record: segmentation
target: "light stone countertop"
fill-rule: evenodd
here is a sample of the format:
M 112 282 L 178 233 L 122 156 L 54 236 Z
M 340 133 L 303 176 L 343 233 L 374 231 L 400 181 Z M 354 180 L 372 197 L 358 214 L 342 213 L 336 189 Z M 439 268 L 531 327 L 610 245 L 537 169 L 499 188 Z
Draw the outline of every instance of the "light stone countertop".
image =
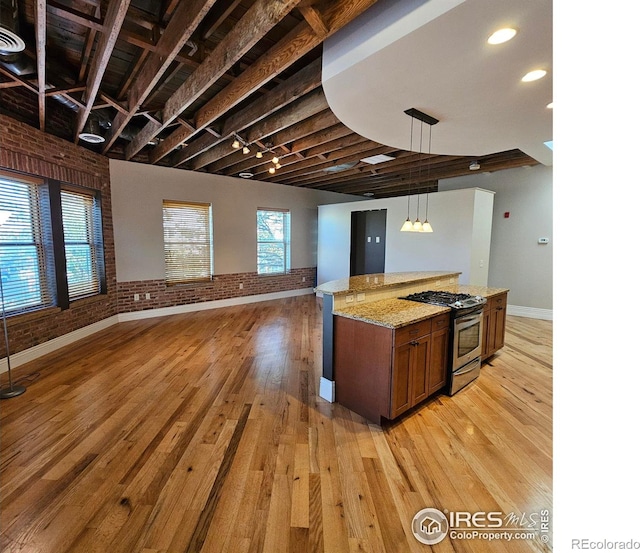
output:
M 394 329 L 439 315 L 451 311 L 448 307 L 426 304 L 411 301 L 392 298 L 393 299 L 384 299 L 368 303 L 359 304 L 335 310 L 333 314 L 344 317 Z
M 390 298 L 366 303 L 358 304 L 334 310 L 332 314 L 344 317 L 394 329 L 418 322 L 450 311 L 449 307 L 427 304 L 394 298 Z M 488 298 L 508 291 L 508 289 L 466 285 L 451 286 L 450 291 L 457 293 L 463 293 L 481 296 Z
M 423 271 L 419 272 L 409 272 L 385 273 L 362 275 L 326 282 L 316 287 L 314 291 L 329 295 L 354 293 L 411 283 L 417 284 L 423 280 L 427 286 L 428 281 L 443 279 L 450 277 L 457 277 L 461 274 L 460 272 L 434 271 Z

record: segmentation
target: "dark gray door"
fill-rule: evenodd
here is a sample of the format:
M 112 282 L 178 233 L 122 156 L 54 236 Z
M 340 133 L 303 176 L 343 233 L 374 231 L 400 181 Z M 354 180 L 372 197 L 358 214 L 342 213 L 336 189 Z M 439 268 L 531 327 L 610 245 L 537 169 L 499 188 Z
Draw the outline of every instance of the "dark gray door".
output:
M 386 221 L 387 209 L 352 212 L 351 229 L 351 241 L 350 276 L 366 274 L 383 273 L 385 268 L 385 253 Z

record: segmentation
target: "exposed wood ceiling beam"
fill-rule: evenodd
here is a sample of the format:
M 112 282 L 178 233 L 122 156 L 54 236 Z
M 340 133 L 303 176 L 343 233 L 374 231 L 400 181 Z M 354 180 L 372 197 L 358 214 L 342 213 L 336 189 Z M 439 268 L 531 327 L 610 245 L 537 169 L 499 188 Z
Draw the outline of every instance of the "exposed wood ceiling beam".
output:
M 35 11 L 35 24 L 36 46 L 38 93 L 38 100 L 39 122 L 41 131 L 45 131 L 45 102 L 46 80 L 46 0 L 36 0 L 34 5 Z
M 298 8 L 307 22 L 318 36 L 323 38 L 329 35 L 329 29 L 320 13 L 315 7 L 302 5 Z
M 216 0 L 190 0 L 179 5 L 157 44 L 156 51 L 146 59 L 128 93 L 128 114 L 119 113 L 114 120 L 105 141 L 103 148 L 103 153 L 107 151 L 126 126 L 169 67 L 169 66 L 185 44 Z
M 258 0 L 192 74 L 187 78 L 183 84 L 167 101 L 161 117 L 162 127 L 148 123 L 128 146 L 126 150 L 126 158 L 130 159 L 174 119 L 178 116 L 195 100 L 213 84 L 245 54 L 297 4 L 300 0 L 283 0 L 275 4 L 269 0 Z M 164 149 L 167 140 L 155 147 L 151 155 L 156 162 L 196 133 L 188 132 L 184 128 L 176 130 L 170 137 L 173 147 Z M 196 132 L 204 129 L 208 124 L 198 125 Z M 175 138 L 185 136 L 174 144 Z M 160 157 L 159 152 L 165 152 Z
M 197 131 L 204 128 L 223 115 L 278 74 L 283 71 L 322 42 L 322 38 L 317 36 L 307 24 L 301 23 L 223 90 L 198 111 L 195 118 Z M 331 35 L 369 7 L 374 4 L 376 0 L 337 0 L 323 15 L 324 20 L 328 23 Z M 156 163 L 177 146 L 190 138 L 189 134 L 176 132 L 167 138 L 150 153 L 151 162 Z
M 313 90 L 321 86 L 321 70 L 322 62 L 320 57 L 285 81 L 281 83 L 264 96 L 257 99 L 248 106 L 224 120 L 222 131 L 217 139 L 211 136 L 202 136 L 175 154 L 171 165 L 176 166 L 183 164 L 199 154 L 207 151 L 235 133 L 240 133 L 248 127 L 259 122 Z M 227 154 L 220 152 L 220 158 Z M 255 142 L 259 137 L 251 141 Z
M 317 88 L 294 103 L 279 111 L 250 128 L 244 133 L 243 137 L 249 144 L 264 139 L 297 123 L 328 109 L 328 104 L 321 88 Z M 225 141 L 224 142 L 198 156 L 192 163 L 192 167 L 199 168 L 217 161 L 234 152 Z M 280 146 L 286 142 L 275 142 L 270 139 L 274 146 Z
M 272 149 L 285 145 L 300 137 L 306 136 L 315 132 L 318 128 L 322 128 L 326 125 L 338 120 L 328 108 L 283 130 L 268 137 L 264 142 L 270 143 Z M 209 170 L 213 172 L 221 171 L 235 163 L 245 161 L 246 164 L 254 161 L 241 154 L 236 153 L 219 159 L 213 163 L 209 162 L 202 165 L 200 164 L 207 161 L 206 156 L 208 152 L 202 155 L 203 159 L 197 158 L 194 161 L 194 168 L 199 168 L 205 165 L 210 165 Z
M 75 134 L 75 140 L 76 144 L 87 120 L 99 91 L 100 86 L 112 52 L 124 21 L 131 0 L 110 0 L 106 15 L 104 25 L 105 31 L 99 38 L 87 81 L 87 88 L 83 96 L 86 107 L 78 111 Z

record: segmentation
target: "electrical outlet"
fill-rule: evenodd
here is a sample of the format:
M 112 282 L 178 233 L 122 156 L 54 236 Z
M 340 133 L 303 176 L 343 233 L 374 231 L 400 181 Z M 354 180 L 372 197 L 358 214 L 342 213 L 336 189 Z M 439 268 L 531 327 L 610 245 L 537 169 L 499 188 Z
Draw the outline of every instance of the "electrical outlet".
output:
M 134 293 L 134 301 L 139 301 L 140 297 L 140 295 L 136 293 L 135 295 Z
M 354 300 L 354 296 L 352 295 L 347 295 L 345 298 L 345 302 L 348 303 L 352 303 Z
M 302 278 L 302 282 L 305 282 L 306 281 L 306 277 L 304 275 Z
M 359 303 L 360 302 L 365 300 L 365 293 L 358 293 L 356 297 L 356 299 Z
M 145 299 L 147 300 L 151 299 L 150 293 L 146 293 L 145 295 Z
M 239 283 L 239 289 L 243 289 L 243 283 Z

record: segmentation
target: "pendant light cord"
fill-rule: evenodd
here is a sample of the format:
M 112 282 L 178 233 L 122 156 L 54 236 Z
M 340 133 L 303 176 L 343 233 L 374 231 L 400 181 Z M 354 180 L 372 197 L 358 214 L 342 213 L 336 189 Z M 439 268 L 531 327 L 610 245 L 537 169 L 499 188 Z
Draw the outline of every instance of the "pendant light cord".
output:
M 409 187 L 407 203 L 407 219 L 410 219 L 410 198 L 411 194 L 412 174 L 412 165 L 410 162 L 409 173 Z M 410 146 L 409 151 L 412 152 L 413 132 L 413 127 L 414 119 L 415 118 L 411 117 L 410 134 Z

